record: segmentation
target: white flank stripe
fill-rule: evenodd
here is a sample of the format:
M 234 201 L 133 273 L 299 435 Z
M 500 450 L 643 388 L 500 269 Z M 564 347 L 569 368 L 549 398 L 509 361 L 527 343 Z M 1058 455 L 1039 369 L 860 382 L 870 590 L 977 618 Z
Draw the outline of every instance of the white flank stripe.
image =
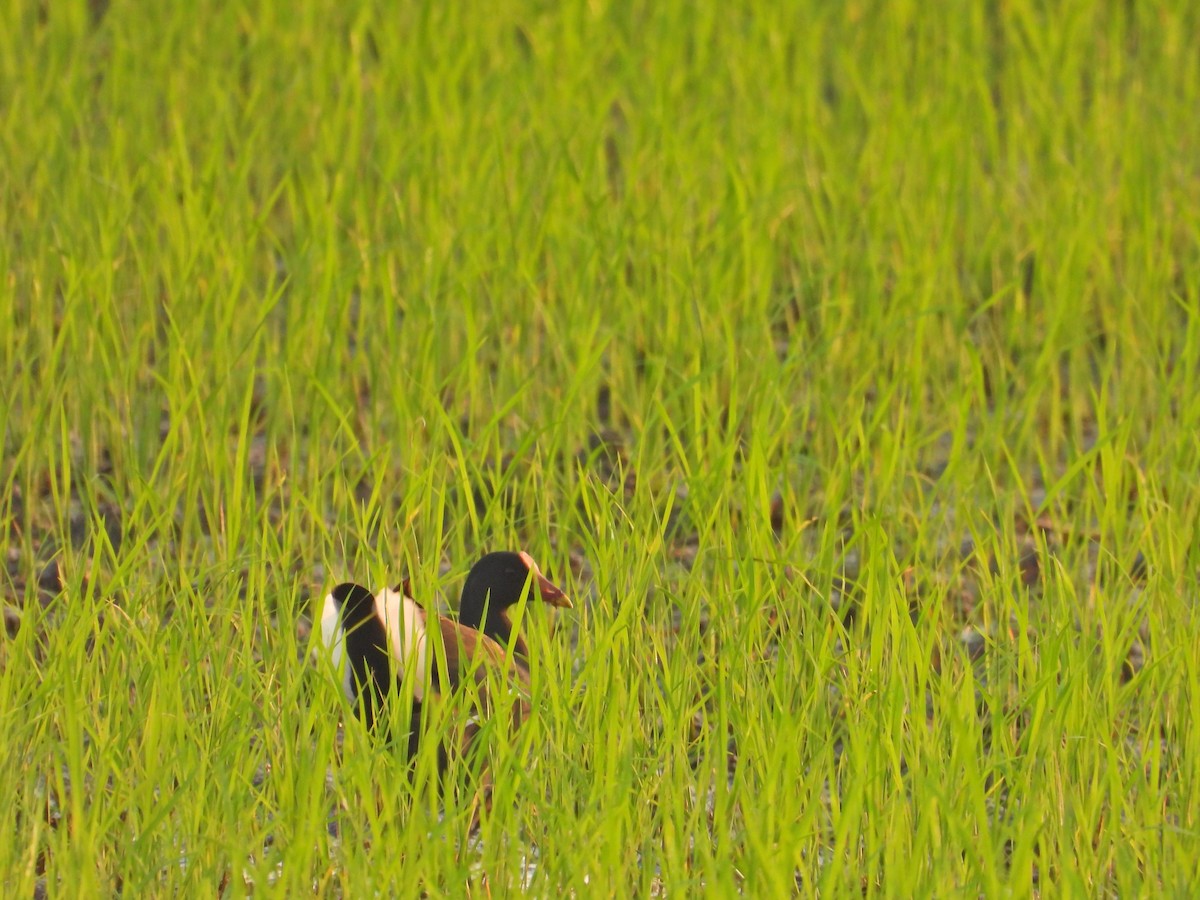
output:
M 339 608 L 331 593 L 325 598 L 321 620 L 321 634 L 323 644 L 329 649 L 334 669 L 342 673 L 342 684 L 345 695 L 352 701 L 356 699 L 354 695 L 352 671 L 347 664 L 343 670 L 345 650 L 345 634 L 340 619 Z
M 394 590 L 386 588 L 375 596 L 376 611 L 385 627 L 391 655 L 398 663 L 400 669 L 415 676 L 412 680 L 414 698 L 419 701 L 423 699 L 425 680 L 428 674 L 425 620 L 425 612 L 415 601 Z

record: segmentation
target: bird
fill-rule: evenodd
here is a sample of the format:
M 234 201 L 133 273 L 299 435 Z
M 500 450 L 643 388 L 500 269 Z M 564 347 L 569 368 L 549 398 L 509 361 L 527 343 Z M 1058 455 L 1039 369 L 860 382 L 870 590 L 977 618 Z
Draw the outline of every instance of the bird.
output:
M 356 705 L 354 710 L 369 730 L 374 728 L 375 721 L 394 685 L 392 649 L 388 639 L 386 621 L 399 622 L 398 608 L 389 616 L 388 597 L 383 593 L 378 597 L 362 585 L 346 582 L 336 586 L 325 598 L 321 622 L 322 643 L 329 649 L 334 669 L 342 672 L 342 689 L 348 700 Z
M 342 672 L 342 689 L 369 730 L 377 728 L 388 698 L 410 677 L 414 706 L 438 701 L 467 686 L 473 686 L 480 712 L 490 712 L 489 678 L 508 669 L 509 680 L 526 687 L 529 675 L 519 667 L 506 665 L 504 649 L 485 634 L 439 614 L 431 618 L 411 596 L 408 579 L 399 586 L 373 594 L 360 584 L 348 582 L 337 585 L 325 599 L 321 627 L 323 643 L 329 648 L 334 667 Z
M 533 558 L 526 552 L 499 551 L 486 554 L 470 570 L 461 593 L 458 616 L 459 625 L 479 631 L 507 650 L 511 648 L 516 665 L 529 672 L 529 649 L 522 636 L 514 633 L 509 611 L 525 594 L 526 584 L 530 583 L 531 597 L 534 584 L 543 602 L 558 608 L 572 608 L 572 603 L 566 593 L 543 575 Z
M 342 690 L 369 731 L 388 731 L 385 703 L 406 681 L 411 684 L 412 707 L 407 740 L 409 759 L 414 759 L 434 722 L 447 722 L 428 707 L 459 697 L 468 705 L 468 714 L 447 734 L 429 736 L 438 742 L 438 768 L 444 773 L 453 754 L 471 758 L 485 721 L 507 701 L 509 726 L 514 732 L 530 715 L 528 667 L 507 661 L 505 647 L 479 628 L 439 615 L 430 616 L 412 597 L 411 584 L 407 578 L 399 586 L 374 593 L 353 581 L 339 584 L 325 597 L 321 620 L 321 637 L 335 668 L 342 672 Z M 497 553 L 483 557 L 472 569 L 463 591 L 473 618 L 477 603 L 479 623 L 491 622 L 507 640 L 512 634 L 507 615 L 483 614 L 490 597 L 497 597 L 501 614 L 520 597 L 527 577 L 540 581 L 543 599 L 561 604 L 567 596 L 542 576 L 526 553 L 509 554 L 522 568 L 514 599 L 509 599 L 515 577 L 504 563 L 509 555 Z M 481 811 L 490 808 L 491 779 L 484 762 L 479 765 L 479 786 L 473 806 L 470 831 L 478 830 Z

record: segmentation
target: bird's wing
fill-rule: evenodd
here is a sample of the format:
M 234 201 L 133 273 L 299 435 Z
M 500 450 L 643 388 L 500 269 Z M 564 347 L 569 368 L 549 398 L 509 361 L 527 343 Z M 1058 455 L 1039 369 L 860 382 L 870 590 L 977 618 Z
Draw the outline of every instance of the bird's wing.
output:
M 495 641 L 478 631 L 461 625 L 443 616 L 439 616 L 440 631 L 445 650 L 446 666 L 446 681 L 451 690 L 457 690 L 468 684 L 474 687 L 482 712 L 491 708 L 491 695 L 499 690 L 515 692 L 522 709 L 520 714 L 522 719 L 528 705 L 524 698 L 528 695 L 529 677 L 525 670 L 506 660 L 504 650 Z M 440 679 L 435 671 L 435 683 Z M 435 660 L 435 669 L 439 666 Z

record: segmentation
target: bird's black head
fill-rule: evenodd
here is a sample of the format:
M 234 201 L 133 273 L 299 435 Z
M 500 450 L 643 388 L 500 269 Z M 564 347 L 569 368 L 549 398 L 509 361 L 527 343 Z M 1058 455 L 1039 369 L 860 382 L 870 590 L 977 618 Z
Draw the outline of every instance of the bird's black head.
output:
M 507 611 L 520 600 L 528 581 L 532 576 L 531 597 L 540 594 L 542 601 L 554 606 L 570 607 L 571 603 L 566 594 L 543 575 L 528 553 L 504 551 L 487 554 L 473 566 L 463 587 L 459 610 L 459 623 L 482 631 L 504 646 L 508 646 L 511 636 L 511 623 Z M 525 650 L 522 643 L 518 650 Z

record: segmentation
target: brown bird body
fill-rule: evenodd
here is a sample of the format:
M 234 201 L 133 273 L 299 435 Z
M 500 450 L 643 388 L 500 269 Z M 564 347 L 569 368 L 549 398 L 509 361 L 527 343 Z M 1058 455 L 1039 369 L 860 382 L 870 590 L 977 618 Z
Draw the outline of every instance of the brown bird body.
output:
M 337 586 L 326 599 L 322 620 L 322 636 L 336 667 L 344 667 L 342 689 L 368 727 L 374 727 L 387 696 L 407 682 L 411 684 L 414 701 L 420 704 L 447 697 L 471 684 L 479 712 L 489 713 L 492 706 L 489 687 L 507 668 L 509 680 L 527 686 L 529 676 L 521 667 L 507 665 L 504 649 L 483 633 L 437 614 L 431 621 L 427 612 L 401 589 L 385 589 L 374 595 L 360 585 L 348 583 Z

